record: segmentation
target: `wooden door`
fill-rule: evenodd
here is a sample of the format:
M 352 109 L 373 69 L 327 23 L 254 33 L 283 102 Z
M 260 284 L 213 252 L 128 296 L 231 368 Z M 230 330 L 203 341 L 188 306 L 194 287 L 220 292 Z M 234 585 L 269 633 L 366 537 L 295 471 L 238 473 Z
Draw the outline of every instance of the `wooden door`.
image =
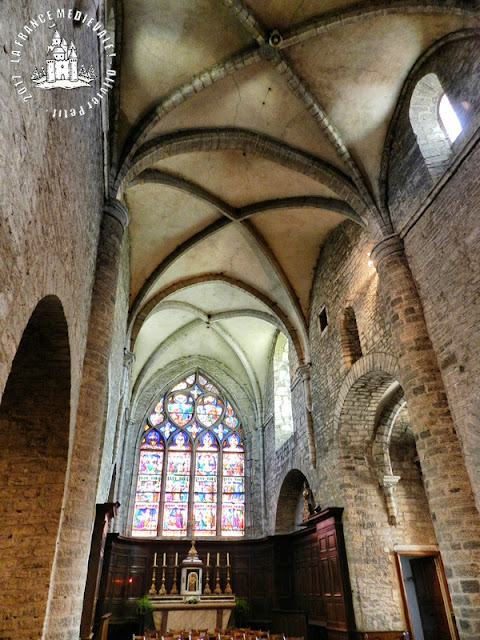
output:
M 443 599 L 434 556 L 423 556 L 416 558 L 411 558 L 410 562 L 424 635 L 424 640 L 451 640 L 448 620 Z

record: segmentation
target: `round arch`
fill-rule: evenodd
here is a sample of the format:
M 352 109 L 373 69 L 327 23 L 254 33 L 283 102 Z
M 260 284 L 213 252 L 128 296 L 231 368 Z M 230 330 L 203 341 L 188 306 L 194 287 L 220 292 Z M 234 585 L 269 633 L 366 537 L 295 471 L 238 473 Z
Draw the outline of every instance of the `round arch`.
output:
M 1 485 L 2 520 L 4 539 L 9 542 L 0 551 L 0 575 L 3 586 L 0 595 L 0 610 L 4 612 L 12 611 L 12 604 L 22 593 L 22 602 L 29 602 L 29 616 L 7 616 L 1 630 L 9 637 L 41 637 L 48 610 L 49 589 L 62 510 L 69 452 L 71 370 L 68 328 L 61 301 L 55 296 L 47 296 L 37 304 L 24 331 L 14 358 L 0 406 L 0 456 L 2 467 L 10 480 Z
M 414 461 L 416 451 L 402 389 L 396 377 L 396 362 L 385 354 L 377 354 L 376 358 L 363 358 L 354 364 L 342 387 L 342 395 L 338 403 L 337 435 L 344 492 L 344 524 L 357 623 L 363 628 L 378 628 L 378 610 L 382 611 L 382 627 L 387 628 L 400 628 L 404 626 L 402 599 L 395 564 L 391 561 L 395 545 L 416 544 L 437 544 L 419 468 Z M 368 585 L 375 581 L 383 583 L 384 589 L 371 600 L 366 596 Z M 357 593 L 364 593 L 360 603 Z
M 275 523 L 275 534 L 287 534 L 297 529 L 302 516 L 302 509 L 304 501 L 303 492 L 305 485 L 310 486 L 306 477 L 299 469 L 293 469 L 288 472 L 283 480 L 278 496 Z

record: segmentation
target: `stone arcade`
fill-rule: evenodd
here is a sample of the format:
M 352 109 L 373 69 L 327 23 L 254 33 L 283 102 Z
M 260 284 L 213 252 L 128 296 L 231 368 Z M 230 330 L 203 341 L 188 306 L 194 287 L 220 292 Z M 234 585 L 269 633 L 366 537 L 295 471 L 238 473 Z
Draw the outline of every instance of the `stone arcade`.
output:
M 0 219 L 0 500 L 3 515 L 0 548 L 0 639 L 75 640 L 94 637 L 129 638 L 139 628 L 135 602 L 148 592 L 160 612 L 169 598 L 194 608 L 210 593 L 219 627 L 235 596 L 249 603 L 241 624 L 316 640 L 399 639 L 406 630 L 417 640 L 477 640 L 480 636 L 480 84 L 479 7 L 477 1 L 297 0 L 81 0 L 61 5 L 65 16 L 19 37 L 28 19 L 58 9 L 39 0 L 5 0 L 2 4 Z M 87 103 L 89 87 L 35 91 L 28 79 L 57 31 L 95 74 L 95 92 L 113 69 L 117 82 L 82 118 L 52 119 L 51 111 Z M 92 28 L 67 18 L 69 9 L 96 17 L 116 54 L 109 58 Z M 200 560 L 181 594 L 181 568 L 193 538 Z

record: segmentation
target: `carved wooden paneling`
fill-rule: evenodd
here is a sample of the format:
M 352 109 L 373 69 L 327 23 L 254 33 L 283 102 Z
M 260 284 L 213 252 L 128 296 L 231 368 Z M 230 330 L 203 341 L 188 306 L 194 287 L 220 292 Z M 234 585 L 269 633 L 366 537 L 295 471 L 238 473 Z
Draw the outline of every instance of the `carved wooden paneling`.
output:
M 248 599 L 250 606 L 249 625 L 258 628 L 269 627 L 272 631 L 285 632 L 285 624 L 289 635 L 306 636 L 305 626 L 311 640 L 345 638 L 354 628 L 353 612 L 341 523 L 341 509 L 332 509 L 313 516 L 302 530 L 290 535 L 276 536 L 261 540 L 217 541 L 197 541 L 196 546 L 200 557 L 205 561 L 207 552 L 214 563 L 219 552 L 221 560 L 221 588 L 225 586 L 225 559 L 228 550 L 232 567 L 231 582 L 234 594 Z M 102 601 L 97 615 L 112 612 L 112 622 L 118 623 L 135 618 L 135 600 L 149 590 L 151 584 L 153 556 L 157 552 L 158 562 L 167 553 L 166 589 L 171 589 L 173 557 L 178 553 L 179 563 L 187 555 L 190 545 L 189 541 L 134 540 L 111 535 L 108 540 L 105 562 L 107 570 L 103 577 Z M 302 620 L 302 629 L 305 633 L 293 633 L 296 620 Z M 160 584 L 160 573 L 157 569 L 157 590 Z M 209 580 L 212 586 L 213 578 L 211 571 Z M 283 618 L 278 616 L 281 611 L 285 612 Z
M 372 631 L 370 632 L 356 632 L 353 636 L 353 640 L 409 640 L 411 635 L 406 631 Z

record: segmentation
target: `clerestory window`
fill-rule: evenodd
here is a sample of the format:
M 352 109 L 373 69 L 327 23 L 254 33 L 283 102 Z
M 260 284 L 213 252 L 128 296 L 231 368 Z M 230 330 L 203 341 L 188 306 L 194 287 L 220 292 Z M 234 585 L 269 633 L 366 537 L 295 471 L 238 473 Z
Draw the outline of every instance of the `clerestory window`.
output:
M 462 126 L 448 96 L 445 92 L 436 73 L 429 73 L 418 82 L 412 94 L 409 112 L 410 120 L 419 148 L 432 179 L 436 181 L 442 176 L 452 160 L 454 153 L 452 146 L 462 131 Z
M 275 431 L 275 445 L 277 449 L 293 434 L 293 424 L 291 398 L 290 365 L 289 362 L 289 346 L 287 338 L 283 333 L 279 333 L 275 346 L 273 363 L 274 383 L 274 409 Z
M 141 537 L 164 536 L 184 537 L 188 535 L 203 536 L 244 536 L 245 499 L 244 446 L 242 427 L 233 406 L 223 394 L 201 374 L 197 372 L 184 378 L 160 398 L 146 422 L 141 439 L 132 527 L 132 535 Z

